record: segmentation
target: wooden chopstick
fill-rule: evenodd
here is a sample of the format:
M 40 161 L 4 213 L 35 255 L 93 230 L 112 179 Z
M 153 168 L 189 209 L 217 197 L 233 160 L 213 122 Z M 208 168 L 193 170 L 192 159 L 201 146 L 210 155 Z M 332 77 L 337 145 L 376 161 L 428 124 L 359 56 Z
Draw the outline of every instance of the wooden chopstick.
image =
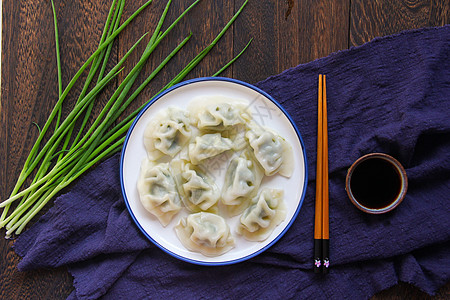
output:
M 322 162 L 322 148 L 323 120 L 322 101 L 323 93 L 323 78 L 322 74 L 319 74 L 318 93 L 318 121 L 317 144 L 317 152 L 316 175 L 316 192 L 315 215 L 314 242 L 314 272 L 319 273 L 322 268 L 322 189 L 322 173 L 323 169 Z
M 315 215 L 314 244 L 314 271 L 317 273 L 321 272 L 328 273 L 329 261 L 329 204 L 328 181 L 328 140 L 327 117 L 326 90 L 326 76 L 319 73 L 318 102 L 318 123 L 317 146 L 316 194 Z
M 322 100 L 323 102 L 322 106 L 323 112 L 323 132 L 322 136 L 323 140 L 322 163 L 323 168 L 322 177 L 323 177 L 322 184 L 322 245 L 323 273 L 328 273 L 329 263 L 329 197 L 328 174 L 328 137 L 327 114 L 327 105 L 326 82 L 326 77 L 327 76 L 323 75 L 323 96 Z

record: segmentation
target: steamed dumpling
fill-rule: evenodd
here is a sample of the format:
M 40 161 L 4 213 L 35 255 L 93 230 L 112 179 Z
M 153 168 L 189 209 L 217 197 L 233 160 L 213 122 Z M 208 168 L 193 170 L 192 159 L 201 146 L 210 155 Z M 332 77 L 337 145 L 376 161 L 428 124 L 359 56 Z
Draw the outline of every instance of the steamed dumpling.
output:
M 137 185 L 138 190 L 141 202 L 145 209 L 157 217 L 161 224 L 165 227 L 172 219 L 181 209 L 181 204 L 178 193 L 176 189 L 175 182 L 170 171 L 168 163 L 155 164 L 147 159 L 145 159 L 141 166 L 141 170 Z
M 271 176 L 277 173 L 286 177 L 291 177 L 293 170 L 293 152 L 291 147 L 286 140 L 276 133 L 253 122 L 249 125 L 249 129 L 246 134 L 246 138 L 247 138 L 256 158 L 265 171 L 265 175 Z
M 206 134 L 196 137 L 194 142 L 189 145 L 189 157 L 190 161 L 194 164 L 198 164 L 205 159 L 213 157 L 228 150 L 232 149 L 232 142 L 230 139 L 222 137 L 220 133 L 214 133 L 212 134 Z
M 148 155 L 151 160 L 156 160 L 165 155 L 173 157 L 187 144 L 191 137 L 192 133 L 192 129 L 191 129 L 188 115 L 181 109 L 174 107 L 168 107 L 167 109 L 160 112 L 147 126 L 144 133 L 144 142 Z
M 264 188 L 257 197 L 253 199 L 250 207 L 245 210 L 241 216 L 239 224 L 237 228 L 237 232 L 245 237 L 245 239 L 252 241 L 262 241 L 268 238 L 275 228 L 278 225 L 286 218 L 286 209 L 283 198 L 283 190 L 267 188 Z
M 199 212 L 181 219 L 175 227 L 176 233 L 181 242 L 188 250 L 201 253 L 206 256 L 218 256 L 228 251 L 234 247 L 234 240 L 230 232 L 229 227 L 221 216 L 206 212 Z
M 242 124 L 239 124 L 221 132 L 221 136 L 230 139 L 232 142 L 232 150 L 236 151 L 240 151 L 247 147 L 248 147 L 248 143 L 245 137 L 246 131 L 246 126 Z
M 239 157 L 236 157 L 231 160 L 225 175 L 225 181 L 222 190 L 222 202 L 227 207 L 228 213 L 231 216 L 237 215 L 247 208 L 251 199 L 256 195 L 262 180 L 264 172 L 248 151 L 244 151 Z
M 201 168 L 181 160 L 176 160 L 172 162 L 173 169 L 176 175 L 175 178 L 182 200 L 188 210 L 192 212 L 207 211 L 217 212 L 217 203 L 220 197 L 220 191 L 211 177 L 206 174 Z
M 208 97 L 201 97 L 197 98 L 190 103 L 188 107 L 192 123 L 201 130 L 218 131 L 222 131 L 239 124 L 244 124 L 248 116 L 245 112 L 248 106 L 245 102 L 232 98 L 220 96 L 210 96 Z

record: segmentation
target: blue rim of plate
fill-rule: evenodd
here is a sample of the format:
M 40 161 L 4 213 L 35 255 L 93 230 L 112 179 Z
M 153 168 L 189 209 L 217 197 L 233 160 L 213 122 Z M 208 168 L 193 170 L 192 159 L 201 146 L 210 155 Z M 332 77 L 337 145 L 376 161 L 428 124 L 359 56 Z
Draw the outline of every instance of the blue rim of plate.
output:
M 130 127 L 127 133 L 122 149 L 120 161 L 120 181 L 122 193 L 127 208 L 134 222 L 145 236 L 154 244 L 159 248 L 168 254 L 180 260 L 197 265 L 210 266 L 219 266 L 235 264 L 245 261 L 258 255 L 265 251 L 277 242 L 289 229 L 297 217 L 303 203 L 305 197 L 308 179 L 308 166 L 304 143 L 300 133 L 294 121 L 284 108 L 271 96 L 262 90 L 248 83 L 235 79 L 223 77 L 202 77 L 183 81 L 156 95 L 153 100 L 146 105 L 139 113 Z M 219 262 L 211 262 L 201 261 L 185 257 L 169 250 L 153 239 L 143 228 L 135 216 L 130 206 L 125 190 L 123 178 L 123 171 L 124 157 L 129 138 L 134 128 L 141 117 L 145 113 L 148 108 L 162 97 L 172 91 L 189 84 L 200 82 L 203 81 L 225 81 L 241 85 L 251 89 L 262 95 L 274 103 L 283 113 L 288 119 L 294 129 L 301 144 L 304 161 L 305 171 L 303 188 L 300 201 L 295 212 L 289 222 L 278 236 L 273 239 L 270 243 L 256 251 L 246 256 L 231 260 Z

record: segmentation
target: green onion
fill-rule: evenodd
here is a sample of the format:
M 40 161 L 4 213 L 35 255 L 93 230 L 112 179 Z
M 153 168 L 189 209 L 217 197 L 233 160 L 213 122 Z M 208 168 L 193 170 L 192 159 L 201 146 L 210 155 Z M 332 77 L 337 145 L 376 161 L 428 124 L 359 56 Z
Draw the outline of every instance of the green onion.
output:
M 39 150 L 39 146 L 55 116 L 62 105 L 65 98 L 82 73 L 104 48 L 106 48 L 123 29 L 146 7 L 153 1 L 149 0 L 130 16 L 110 37 L 105 40 L 76 73 L 58 100 L 47 121 L 41 131 L 35 143 L 32 148 L 11 194 L 12 197 L 17 193 L 34 167 L 30 169 L 29 165 L 35 158 Z M 7 205 L 4 209 L 0 217 L 0 221 L 4 220 L 8 211 L 9 205 Z
M 55 44 L 56 56 L 57 66 L 58 86 L 58 96 L 61 97 L 62 93 L 62 79 L 61 64 L 59 46 L 58 28 L 57 23 L 56 13 L 53 0 L 51 0 L 52 9 L 54 21 L 55 35 Z M 55 126 L 56 129 L 59 125 L 60 120 L 62 111 L 61 107 L 58 111 L 58 115 L 57 122 Z
M 125 61 L 147 34 L 145 34 L 137 41 L 111 70 L 105 75 L 106 66 L 110 55 L 112 44 L 115 38 L 131 21 L 139 13 L 153 1 L 148 1 L 120 26 L 120 21 L 125 2 L 121 0 L 113 0 L 109 11 L 98 47 L 78 71 L 69 83 L 65 90 L 62 89 L 58 31 L 56 13 L 53 1 L 51 1 L 54 20 L 56 53 L 58 73 L 58 90 L 59 98 L 47 121 L 42 129 L 39 128 L 39 135 L 26 161 L 15 186 L 9 198 L 0 203 L 3 210 L 0 220 L 0 227 L 7 227 L 6 235 L 20 234 L 41 209 L 62 190 L 97 163 L 121 150 L 126 133 L 140 110 L 152 100 L 155 95 L 128 116 L 122 116 L 125 110 L 152 80 L 183 47 L 191 38 L 192 32 L 184 39 L 168 55 L 132 93 L 131 90 L 135 81 L 153 52 L 160 43 L 179 22 L 200 0 L 195 1 L 174 21 L 163 32 L 161 29 L 172 1 L 169 0 L 145 49 L 136 65 L 126 75 L 97 116 L 91 115 L 97 97 L 108 83 L 123 71 L 122 66 Z M 181 81 L 209 52 L 230 27 L 249 1 L 246 0 L 240 8 L 212 42 L 208 45 L 183 68 L 160 92 Z M 74 106 L 68 115 L 61 121 L 61 113 L 64 100 L 80 76 L 90 64 L 90 68 L 83 87 Z M 217 76 L 242 55 L 249 45 L 251 40 L 241 52 L 212 76 Z M 41 146 L 44 136 L 48 135 L 48 129 L 53 122 L 55 126 L 53 134 L 49 135 L 46 144 Z M 18 199 L 22 200 L 8 216 L 8 210 L 12 203 Z M 25 181 L 34 172 L 34 179 L 28 187 L 22 188 Z M 94 118 L 92 124 L 87 128 L 88 120 Z M 96 75 L 97 83 L 91 84 Z M 119 118 L 124 119 L 114 126 Z M 78 120 L 81 120 L 81 125 L 76 126 Z M 71 136 L 76 131 L 76 137 Z

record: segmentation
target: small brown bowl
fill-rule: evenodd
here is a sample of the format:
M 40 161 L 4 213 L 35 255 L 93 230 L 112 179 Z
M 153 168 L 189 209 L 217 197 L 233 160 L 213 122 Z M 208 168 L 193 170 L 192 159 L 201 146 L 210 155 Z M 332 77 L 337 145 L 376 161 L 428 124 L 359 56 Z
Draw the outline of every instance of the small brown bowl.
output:
M 346 180 L 346 190 L 349 197 L 353 204 L 359 209 L 367 213 L 374 214 L 380 214 L 388 212 L 392 210 L 402 202 L 406 194 L 408 184 L 406 172 L 403 167 L 396 159 L 389 155 L 382 153 L 371 153 L 361 157 L 352 164 L 347 173 Z

